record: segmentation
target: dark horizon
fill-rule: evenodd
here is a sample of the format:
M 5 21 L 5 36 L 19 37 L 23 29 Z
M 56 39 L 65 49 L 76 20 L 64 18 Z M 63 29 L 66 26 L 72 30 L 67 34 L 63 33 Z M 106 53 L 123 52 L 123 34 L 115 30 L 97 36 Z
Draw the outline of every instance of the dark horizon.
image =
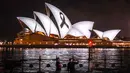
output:
M 71 22 L 73 24 L 77 22 L 86 20 L 87 21 L 95 21 L 94 28 L 99 30 L 104 31 L 111 29 L 121 29 L 122 31 L 116 36 L 123 36 L 130 37 L 130 8 L 129 10 L 130 5 L 130 1 L 128 0 L 91 0 L 30 0 L 24 0 L 20 1 L 16 0 L 12 0 L 8 1 L 9 0 L 5 0 L 0 3 L 2 3 L 1 6 L 2 9 L 1 10 L 2 13 L 1 14 L 0 20 L 1 24 L 0 30 L 1 38 L 12 38 L 16 37 L 17 33 L 21 31 L 22 29 L 22 28 L 16 17 L 21 16 L 25 17 L 29 17 L 33 18 L 33 11 L 36 11 L 41 12 L 46 14 L 45 12 L 45 8 L 44 3 L 47 2 L 52 4 L 60 9 L 67 15 Z

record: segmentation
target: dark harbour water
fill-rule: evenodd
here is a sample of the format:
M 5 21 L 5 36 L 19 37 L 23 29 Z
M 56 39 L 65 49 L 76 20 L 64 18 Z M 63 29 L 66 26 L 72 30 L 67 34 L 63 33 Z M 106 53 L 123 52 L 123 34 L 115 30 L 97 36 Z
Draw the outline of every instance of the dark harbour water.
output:
M 130 49 L 128 48 L 0 48 L 0 73 L 4 72 L 9 73 L 29 72 L 29 73 L 32 72 L 36 73 L 37 72 L 40 70 L 42 72 L 50 72 L 54 73 L 55 71 L 56 56 L 58 56 L 60 59 L 61 64 L 62 62 L 62 68 L 61 73 L 69 73 L 67 72 L 67 68 L 66 66 L 68 62 L 69 58 L 75 57 L 74 58 L 79 61 L 79 64 L 75 65 L 76 71 L 78 73 L 89 73 L 87 72 L 96 73 L 129 73 L 130 65 Z M 39 61 L 39 56 L 41 56 L 41 61 Z M 40 67 L 39 69 L 39 65 L 40 63 Z

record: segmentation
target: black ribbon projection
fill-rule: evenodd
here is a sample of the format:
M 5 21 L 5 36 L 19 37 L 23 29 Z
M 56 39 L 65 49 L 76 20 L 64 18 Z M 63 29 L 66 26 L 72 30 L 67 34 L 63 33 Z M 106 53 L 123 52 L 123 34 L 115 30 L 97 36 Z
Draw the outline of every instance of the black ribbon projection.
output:
M 62 12 L 60 12 L 60 17 L 62 21 L 60 25 L 62 29 L 63 25 L 66 25 L 68 29 L 69 27 L 65 21 L 65 18 Z

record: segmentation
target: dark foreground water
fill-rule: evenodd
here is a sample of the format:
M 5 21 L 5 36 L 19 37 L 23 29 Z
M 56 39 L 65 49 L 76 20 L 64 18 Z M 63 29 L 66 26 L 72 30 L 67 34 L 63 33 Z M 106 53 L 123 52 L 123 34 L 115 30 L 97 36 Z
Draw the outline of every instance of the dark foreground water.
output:
M 79 64 L 75 65 L 76 71 L 78 73 L 89 73 L 87 72 L 94 73 L 129 73 L 130 65 L 130 49 L 120 48 L 0 48 L 0 73 L 4 72 L 7 73 L 11 73 L 28 72 L 33 72 L 35 73 L 39 71 L 44 72 L 50 72 L 54 73 L 55 71 L 56 56 L 58 56 L 59 57 L 62 64 L 62 68 L 61 73 L 68 73 L 67 68 L 67 66 L 66 68 L 69 58 L 75 57 L 74 58 L 79 61 Z M 39 55 L 40 57 L 41 60 L 39 60 Z

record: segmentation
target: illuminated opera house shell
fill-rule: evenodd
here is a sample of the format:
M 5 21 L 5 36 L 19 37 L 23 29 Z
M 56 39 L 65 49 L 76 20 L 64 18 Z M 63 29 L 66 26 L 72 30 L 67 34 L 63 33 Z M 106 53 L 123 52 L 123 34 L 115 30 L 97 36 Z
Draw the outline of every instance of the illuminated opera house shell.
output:
M 47 15 L 44 14 L 39 12 L 34 11 L 33 14 L 34 12 L 34 19 L 26 17 L 17 17 L 17 19 L 21 21 L 21 22 L 25 24 L 32 33 L 37 32 L 41 32 L 45 34 L 45 35 L 49 37 L 52 34 L 56 35 L 60 38 L 64 38 L 68 35 L 74 36 L 77 37 L 85 36 L 86 38 L 90 38 L 91 34 L 90 30 L 93 30 L 93 28 L 94 22 L 92 21 L 81 21 L 76 23 L 72 25 L 69 19 L 68 18 L 61 10 L 54 6 L 48 3 L 45 3 L 45 4 Z M 113 40 L 117 34 L 118 34 L 120 30 L 111 30 L 103 32 L 99 31 L 100 30 L 95 30 L 94 31 L 100 38 L 107 37 L 111 40 Z M 39 19 L 40 23 L 36 20 Z M 54 19 L 52 19 L 52 14 L 53 16 Z M 110 35 L 111 33 L 111 37 Z
M 74 24 L 73 25 L 72 27 L 78 30 L 82 33 L 88 38 L 90 38 L 91 34 L 90 30 L 94 29 L 93 28 L 93 26 L 94 22 L 90 21 L 82 21 L 78 22 Z
M 106 37 L 110 40 L 113 40 L 116 36 L 121 30 L 120 29 L 108 30 L 103 32 L 95 29 L 92 30 L 102 39 Z

